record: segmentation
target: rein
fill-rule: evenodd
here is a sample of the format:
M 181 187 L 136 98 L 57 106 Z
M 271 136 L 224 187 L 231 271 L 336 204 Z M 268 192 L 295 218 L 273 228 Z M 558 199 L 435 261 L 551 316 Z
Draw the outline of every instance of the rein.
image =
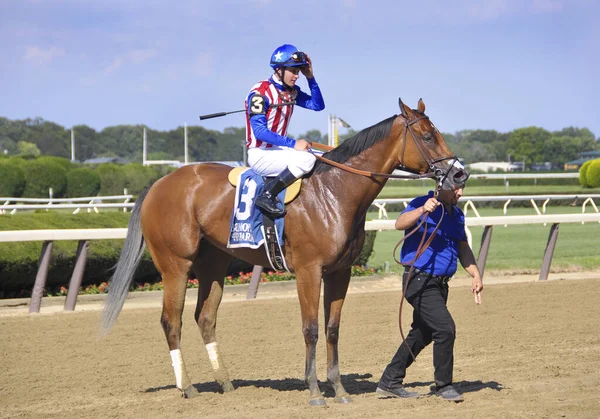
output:
M 429 119 L 429 117 L 425 115 L 410 120 L 402 108 L 402 116 L 404 119 L 404 130 L 403 141 L 402 158 L 400 162 L 400 168 L 405 171 L 406 167 L 403 163 L 407 137 L 409 131 L 419 152 L 430 168 L 427 173 L 420 174 L 398 175 L 384 173 L 372 172 L 353 168 L 344 164 L 337 162 L 315 154 L 315 157 L 322 162 L 351 173 L 371 178 L 380 177 L 391 179 L 411 179 L 416 180 L 430 178 L 441 178 L 444 174 L 444 180 L 448 173 L 447 171 L 445 175 L 441 169 L 435 167 L 435 164 L 452 159 L 458 160 L 456 156 L 450 156 L 437 159 L 433 159 L 427 150 L 412 129 L 412 125 L 422 120 Z M 334 149 L 333 147 L 317 143 L 311 143 L 311 147 L 323 151 L 330 151 Z M 441 186 L 443 179 L 441 179 L 438 185 L 438 190 Z
M 357 169 L 351 167 L 315 154 L 315 157 L 319 160 L 325 163 L 351 173 L 371 178 L 377 177 L 381 177 L 393 179 L 414 179 L 414 180 L 430 178 L 435 178 L 435 174 L 431 172 L 428 172 L 424 174 L 396 175 L 392 174 L 373 172 Z M 330 151 L 334 149 L 334 147 L 316 143 L 314 143 L 310 147 L 324 151 Z

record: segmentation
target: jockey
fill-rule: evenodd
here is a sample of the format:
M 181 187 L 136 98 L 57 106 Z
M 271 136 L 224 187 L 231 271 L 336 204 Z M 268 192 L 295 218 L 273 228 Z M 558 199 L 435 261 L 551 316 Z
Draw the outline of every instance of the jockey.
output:
M 310 151 L 310 143 L 303 139 L 294 140 L 286 135 L 295 104 L 307 109 L 321 111 L 325 107 L 319 86 L 314 78 L 311 59 L 293 45 L 285 44 L 276 49 L 271 56 L 270 65 L 275 73 L 268 79 L 259 82 L 252 87 L 245 101 L 246 117 L 246 145 L 248 149 L 248 163 L 257 174 L 274 178 L 267 181 L 262 193 L 256 198 L 255 203 L 262 210 L 274 216 L 283 216 L 286 212 L 277 205 L 277 195 L 298 178 L 312 170 L 317 159 Z M 310 95 L 302 91 L 296 84 L 300 72 L 306 77 L 310 91 Z

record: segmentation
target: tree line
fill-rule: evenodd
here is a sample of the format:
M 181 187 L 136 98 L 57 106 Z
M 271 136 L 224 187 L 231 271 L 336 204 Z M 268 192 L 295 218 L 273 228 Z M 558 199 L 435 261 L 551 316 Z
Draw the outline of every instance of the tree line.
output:
M 550 131 L 537 127 L 524 127 L 505 133 L 492 130 L 464 130 L 453 133 L 443 133 L 444 138 L 453 152 L 467 163 L 482 161 L 524 161 L 527 166 L 536 163 L 549 162 L 559 169 L 566 162 L 577 158 L 580 152 L 600 149 L 600 142 L 588 128 L 568 127 L 558 131 Z M 11 120 L 0 116 L 0 151 L 5 155 L 36 156 L 43 155 L 71 158 L 71 130 L 53 122 L 38 117 L 21 120 Z M 82 161 L 96 157 L 120 157 L 132 162 L 142 162 L 143 125 L 120 125 L 107 127 L 98 131 L 86 125 L 77 125 L 72 127 L 75 133 L 76 147 L 76 159 Z M 201 126 L 188 126 L 188 152 L 190 161 L 242 160 L 245 135 L 245 127 L 226 127 L 223 132 L 205 129 Z M 147 158 L 151 160 L 184 160 L 184 127 L 180 127 L 166 131 L 154 130 L 147 127 Z M 295 137 L 314 142 L 327 143 L 327 134 L 323 134 L 318 130 L 310 130 Z M 339 136 L 341 142 L 358 132 L 351 129 Z

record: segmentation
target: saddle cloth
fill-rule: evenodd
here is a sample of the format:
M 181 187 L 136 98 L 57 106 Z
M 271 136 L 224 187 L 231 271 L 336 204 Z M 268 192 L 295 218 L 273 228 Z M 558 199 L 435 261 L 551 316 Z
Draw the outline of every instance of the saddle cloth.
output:
M 227 244 L 228 248 L 239 248 L 246 247 L 256 249 L 265 243 L 265 234 L 263 224 L 263 215 L 259 208 L 255 207 L 254 202 L 255 197 L 261 193 L 264 187 L 264 181 L 262 177 L 254 172 L 250 168 L 243 171 L 238 171 L 238 176 L 234 207 L 230 225 L 230 232 Z M 281 248 L 283 241 L 284 221 L 284 217 L 280 217 L 275 220 L 275 224 L 278 244 Z M 284 200 L 285 190 L 278 195 L 280 201 Z

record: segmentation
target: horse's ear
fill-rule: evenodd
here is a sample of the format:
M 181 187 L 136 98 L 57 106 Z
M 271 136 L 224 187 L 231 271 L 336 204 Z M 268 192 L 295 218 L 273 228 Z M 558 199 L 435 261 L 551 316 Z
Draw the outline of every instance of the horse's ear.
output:
M 425 105 L 421 97 L 418 102 L 418 108 L 417 108 L 419 112 L 424 114 L 425 112 Z
M 399 106 L 401 111 L 401 115 L 406 118 L 408 118 L 407 108 L 402 101 L 400 97 L 399 100 Z

